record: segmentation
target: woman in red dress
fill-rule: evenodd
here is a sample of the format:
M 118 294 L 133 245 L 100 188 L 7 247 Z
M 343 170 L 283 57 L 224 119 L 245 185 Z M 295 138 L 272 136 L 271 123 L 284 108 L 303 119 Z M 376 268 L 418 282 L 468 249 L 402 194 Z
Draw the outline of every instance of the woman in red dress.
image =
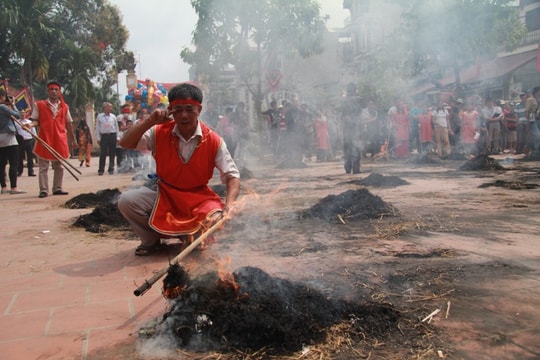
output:
M 419 135 L 421 146 L 421 150 L 423 154 L 428 153 L 432 151 L 433 143 L 433 133 L 432 114 L 432 110 L 428 106 L 424 106 L 423 112 L 419 116 L 419 130 L 420 134 Z
M 463 147 L 466 154 L 472 154 L 474 151 L 476 142 L 475 137 L 478 127 L 479 117 L 480 115 L 471 104 L 467 104 L 465 110 L 460 114 L 461 118 L 461 134 Z
M 399 159 L 403 158 L 407 158 L 409 154 L 409 143 L 410 127 L 409 120 L 405 106 L 402 102 L 397 105 L 397 111 L 392 114 L 390 118 L 391 130 L 394 142 L 392 151 L 394 156 Z

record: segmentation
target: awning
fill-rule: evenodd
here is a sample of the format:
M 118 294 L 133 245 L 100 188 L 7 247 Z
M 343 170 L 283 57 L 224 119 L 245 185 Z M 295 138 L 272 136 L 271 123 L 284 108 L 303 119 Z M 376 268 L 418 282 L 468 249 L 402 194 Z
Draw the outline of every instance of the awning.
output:
M 468 84 L 500 77 L 517 69 L 536 59 L 537 55 L 537 50 L 533 50 L 521 53 L 479 62 L 461 71 L 460 75 L 462 84 Z M 445 87 L 455 83 L 455 78 L 454 74 L 450 74 L 439 81 L 440 87 Z M 419 94 L 437 88 L 432 84 L 424 84 L 414 89 L 414 95 Z
M 479 66 L 473 66 L 472 68 L 462 72 L 461 76 L 462 76 L 461 80 L 462 84 L 472 83 L 485 80 L 494 79 L 509 73 L 536 59 L 537 54 L 537 50 L 533 50 L 527 52 L 496 58 L 484 64 L 480 64 Z

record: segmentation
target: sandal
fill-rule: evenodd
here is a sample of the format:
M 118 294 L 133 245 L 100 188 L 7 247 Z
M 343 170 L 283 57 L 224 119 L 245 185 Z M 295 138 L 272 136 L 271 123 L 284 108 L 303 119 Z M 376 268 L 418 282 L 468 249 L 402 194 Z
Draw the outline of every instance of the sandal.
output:
M 161 244 L 157 244 L 148 246 L 149 245 L 140 245 L 136 248 L 135 253 L 136 256 L 147 256 L 151 255 L 155 253 L 159 250 L 161 249 Z

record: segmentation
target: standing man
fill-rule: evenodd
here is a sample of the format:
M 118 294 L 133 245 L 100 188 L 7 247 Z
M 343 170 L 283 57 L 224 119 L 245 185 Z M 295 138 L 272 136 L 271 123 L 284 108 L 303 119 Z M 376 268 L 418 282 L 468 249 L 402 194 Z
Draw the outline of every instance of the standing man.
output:
M 432 119 L 434 128 L 434 135 L 437 148 L 437 152 L 439 157 L 443 158 L 443 145 L 444 147 L 444 155 L 448 157 L 451 153 L 451 147 L 449 139 L 449 135 L 451 134 L 451 129 L 449 126 L 449 114 L 447 110 L 444 106 L 442 102 L 439 102 L 436 109 L 433 111 L 433 115 Z
M 98 173 L 100 176 L 104 174 L 105 164 L 107 156 L 109 156 L 108 172 L 110 175 L 114 174 L 114 166 L 115 160 L 118 129 L 118 123 L 115 115 L 111 113 L 112 108 L 112 104 L 108 102 L 103 102 L 103 108 L 104 112 L 99 114 L 96 119 L 96 135 L 97 141 L 100 146 L 100 151 Z
M 501 106 L 495 105 L 494 101 L 488 98 L 485 102 L 486 105 L 483 110 L 484 112 L 484 118 L 486 119 L 487 129 L 487 142 L 488 150 L 489 154 L 493 154 L 496 155 L 500 153 L 500 142 L 501 126 L 501 122 L 504 116 Z
M 248 115 L 245 109 L 246 107 L 244 102 L 240 101 L 237 105 L 235 110 L 232 115 L 231 119 L 234 128 L 233 135 L 235 138 L 236 147 L 233 155 L 235 160 L 242 168 L 245 164 L 247 153 L 247 149 L 249 138 L 249 124 Z
M 349 83 L 346 88 L 346 96 L 343 101 L 341 109 L 341 122 L 343 137 L 343 146 L 344 168 L 346 174 L 360 174 L 361 148 L 361 127 L 360 116 L 362 108 L 361 100 L 357 93 L 355 83 Z
M 32 123 L 27 126 L 38 127 L 38 133 L 40 138 L 46 143 L 56 150 L 58 154 L 67 160 L 70 155 L 68 139 L 72 141 L 73 147 L 77 147 L 72 125 L 73 121 L 69 110 L 69 106 L 65 103 L 61 94 L 61 85 L 55 81 L 50 81 L 47 86 L 48 99 L 37 101 L 33 109 L 31 117 Z M 52 188 L 54 195 L 65 195 L 69 194 L 62 188 L 63 182 L 64 168 L 59 160 L 51 153 L 39 141 L 35 143 L 34 152 L 38 159 L 39 177 L 39 197 L 43 198 L 47 197 L 49 193 L 48 178 L 48 170 L 52 162 L 52 167 L 54 172 Z
M 278 108 L 278 104 L 276 100 L 272 100 L 270 103 L 270 108 L 261 113 L 266 116 L 267 116 L 268 120 L 268 135 L 269 143 L 272 149 L 274 156 L 277 156 L 278 151 L 279 129 L 279 125 L 282 119 L 280 109 Z
M 151 151 L 156 163 L 157 186 L 139 188 L 122 193 L 118 200 L 118 209 L 131 225 L 136 234 L 141 238 L 141 244 L 135 249 L 135 255 L 142 256 L 151 255 L 159 248 L 162 236 L 193 236 L 202 232 L 215 223 L 236 201 L 240 190 L 240 174 L 222 138 L 198 118 L 202 108 L 203 94 L 199 88 L 189 83 L 181 83 L 171 88 L 168 93 L 169 105 L 167 110 L 155 109 L 149 117 L 141 120 L 124 134 L 119 144 L 125 148 Z M 226 186 L 225 202 L 207 185 L 213 176 L 214 168 L 218 169 L 222 181 Z

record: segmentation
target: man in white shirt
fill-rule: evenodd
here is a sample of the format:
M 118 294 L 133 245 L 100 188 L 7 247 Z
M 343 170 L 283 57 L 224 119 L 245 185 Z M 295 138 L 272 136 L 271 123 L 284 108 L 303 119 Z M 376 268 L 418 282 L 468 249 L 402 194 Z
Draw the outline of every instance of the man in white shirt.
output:
M 111 113 L 112 108 L 112 104 L 106 101 L 103 105 L 104 112 L 99 114 L 96 119 L 96 135 L 97 141 L 100 147 L 100 151 L 98 173 L 100 176 L 104 174 L 105 165 L 107 156 L 109 157 L 108 172 L 110 175 L 114 174 L 114 168 L 115 160 L 118 129 L 117 117 Z

